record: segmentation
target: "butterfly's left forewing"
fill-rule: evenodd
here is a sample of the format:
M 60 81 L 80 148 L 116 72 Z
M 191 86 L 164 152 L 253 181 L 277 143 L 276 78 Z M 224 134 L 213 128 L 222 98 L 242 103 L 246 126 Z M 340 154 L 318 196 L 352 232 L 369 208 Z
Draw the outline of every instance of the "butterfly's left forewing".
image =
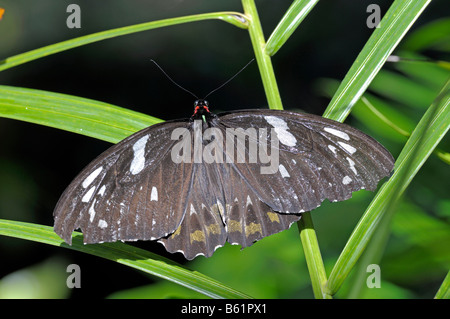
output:
M 54 229 L 66 242 L 70 243 L 73 230 L 81 227 L 85 243 L 93 243 L 117 241 L 158 239 L 175 231 L 181 222 L 185 212 L 190 180 L 192 179 L 193 167 L 191 163 L 175 163 L 171 159 L 171 148 L 177 142 L 171 139 L 172 132 L 178 128 L 187 128 L 190 123 L 178 121 L 161 123 L 142 130 L 134 134 L 108 149 L 86 167 L 67 188 L 61 197 L 54 211 L 55 224 Z M 168 185 L 171 187 L 160 187 Z

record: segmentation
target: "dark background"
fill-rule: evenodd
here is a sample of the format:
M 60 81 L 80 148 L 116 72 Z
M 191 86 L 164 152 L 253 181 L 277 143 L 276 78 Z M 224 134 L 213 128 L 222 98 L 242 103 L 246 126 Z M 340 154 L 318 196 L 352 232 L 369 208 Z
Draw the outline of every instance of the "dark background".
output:
M 149 60 L 155 59 L 170 76 L 183 86 L 201 96 L 223 83 L 254 57 L 247 31 L 220 21 L 204 21 L 152 30 L 103 41 L 42 58 L 0 73 L 0 84 L 46 90 L 99 100 L 165 119 L 188 117 L 192 113 L 194 98 L 169 82 Z M 87 137 L 25 122 L 0 118 L 0 218 L 53 225 L 52 211 L 61 193 L 79 171 L 111 144 Z M 116 1 L 9 0 L 0 2 L 0 7 L 7 9 L 0 25 L 0 59 L 65 40 L 100 31 L 154 20 L 215 11 L 243 11 L 240 1 L 182 1 L 178 0 L 138 1 Z M 366 27 L 367 5 L 371 3 L 379 4 L 384 15 L 392 1 L 371 0 L 367 1 L 335 0 L 319 2 L 308 17 L 272 60 L 285 109 L 298 109 L 321 115 L 330 100 L 315 94 L 313 87 L 316 80 L 324 77 L 342 80 L 372 31 Z M 72 251 L 16 239 L 0 237 L 0 278 L 9 273 L 55 256 L 79 264 L 84 270 L 83 279 L 86 289 L 72 291 L 72 297 L 103 297 L 114 291 L 149 282 L 142 274 L 115 263 Z M 253 63 L 231 82 L 208 98 L 212 111 L 268 107 L 256 63 Z M 285 0 L 271 1 L 256 1 L 265 36 L 268 37 L 292 1 Z M 431 3 L 412 29 L 434 19 L 448 15 L 448 2 L 435 0 Z M 68 29 L 66 25 L 66 8 L 71 2 L 81 5 L 82 29 Z M 162 246 L 143 242 L 142 247 L 164 255 Z M 183 262 L 181 256 L 167 255 L 178 261 Z

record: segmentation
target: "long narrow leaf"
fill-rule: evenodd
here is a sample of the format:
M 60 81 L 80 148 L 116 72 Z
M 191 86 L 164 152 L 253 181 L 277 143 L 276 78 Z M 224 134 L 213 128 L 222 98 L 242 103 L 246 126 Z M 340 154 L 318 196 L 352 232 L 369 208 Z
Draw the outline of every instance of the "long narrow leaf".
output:
M 444 280 L 438 291 L 435 296 L 435 299 L 450 299 L 450 271 L 449 271 L 444 279 Z
M 331 297 L 324 289 L 327 281 L 326 274 L 317 238 L 310 213 L 306 211 L 302 216 L 301 220 L 297 223 L 299 230 L 306 261 L 310 275 L 314 294 L 316 299 L 331 299 Z
M 148 126 L 162 121 L 159 119 L 140 113 L 109 104 L 97 101 L 64 94 L 55 93 L 46 91 L 7 86 L 0 86 L 0 116 L 39 124 L 61 129 L 81 134 L 114 143 L 118 142 L 133 133 Z
M 189 270 L 169 260 L 157 255 L 130 245 L 121 242 L 85 245 L 83 244 L 81 233 L 75 232 L 73 236 L 73 242 L 71 246 L 67 245 L 63 240 L 56 235 L 51 227 L 15 221 L 0 220 L 0 235 L 30 240 L 56 246 L 72 249 L 97 256 L 114 261 L 150 274 L 176 283 L 199 292 L 207 296 L 214 298 L 249 298 L 251 297 L 195 271 Z
M 249 26 L 248 28 L 251 41 L 255 54 L 261 77 L 269 106 L 272 109 L 283 109 L 282 103 L 275 76 L 271 60 L 269 55 L 265 53 L 265 40 L 254 0 L 242 0 L 244 11 L 249 20 Z
M 375 30 L 345 77 L 327 108 L 324 114 L 325 117 L 340 121 L 346 118 L 353 106 L 359 99 L 383 65 L 386 60 L 409 29 L 422 12 L 432 0 L 396 0 L 391 6 L 383 18 L 380 23 L 380 27 Z M 345 108 L 345 112 L 339 111 L 343 107 Z
M 291 5 L 269 38 L 266 45 L 265 49 L 265 53 L 271 56 L 275 55 L 278 51 L 284 44 L 289 38 L 299 25 L 305 18 L 316 4 L 317 4 L 319 0 L 295 0 Z
M 333 268 L 328 280 L 327 286 L 328 292 L 332 295 L 336 293 L 362 253 L 372 236 L 380 221 L 383 217 L 387 209 L 405 190 L 419 170 L 438 144 L 448 131 L 450 127 L 450 80 L 446 84 L 438 97 L 422 118 L 403 149 L 396 162 L 394 173 L 376 195 L 351 235 L 338 260 Z
M 214 12 L 167 19 L 144 23 L 113 29 L 92 34 L 65 41 L 30 51 L 10 57 L 0 61 L 0 71 L 40 58 L 66 50 L 95 42 L 120 36 L 143 31 L 179 24 L 190 22 L 195 22 L 205 20 L 218 19 L 229 23 L 241 28 L 246 29 L 248 25 L 246 18 L 241 13 L 235 12 Z

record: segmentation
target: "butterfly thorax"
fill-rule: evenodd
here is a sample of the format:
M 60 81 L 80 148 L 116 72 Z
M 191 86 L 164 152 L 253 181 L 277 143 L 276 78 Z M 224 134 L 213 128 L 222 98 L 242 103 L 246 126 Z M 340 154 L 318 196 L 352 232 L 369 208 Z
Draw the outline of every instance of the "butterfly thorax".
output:
M 210 127 L 211 125 L 212 120 L 216 118 L 216 115 L 210 112 L 209 108 L 209 104 L 208 101 L 201 99 L 195 101 L 194 106 L 194 112 L 192 116 L 191 117 L 191 121 L 198 120 L 202 120 L 204 124 L 204 126 Z

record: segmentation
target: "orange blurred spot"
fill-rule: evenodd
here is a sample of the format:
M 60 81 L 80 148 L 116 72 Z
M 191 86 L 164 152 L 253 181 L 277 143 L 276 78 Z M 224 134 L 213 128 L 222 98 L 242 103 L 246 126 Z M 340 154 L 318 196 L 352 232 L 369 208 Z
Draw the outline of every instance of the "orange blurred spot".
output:
M 5 11 L 5 9 L 1 8 L 0 9 L 0 20 L 1 20 Z

